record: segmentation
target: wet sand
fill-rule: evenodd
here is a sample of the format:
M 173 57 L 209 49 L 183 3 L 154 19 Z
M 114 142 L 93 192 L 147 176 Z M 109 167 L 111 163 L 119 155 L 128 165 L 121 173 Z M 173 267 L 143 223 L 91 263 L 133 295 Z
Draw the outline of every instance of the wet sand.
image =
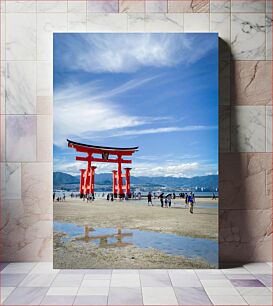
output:
M 126 201 L 117 201 L 111 202 L 104 199 L 97 199 L 93 202 L 87 203 L 79 199 L 68 199 L 64 202 L 54 202 L 54 220 L 60 222 L 67 222 L 76 224 L 80 226 L 86 225 L 96 228 L 118 228 L 135 229 L 159 232 L 164 233 L 171 233 L 183 236 L 198 238 L 217 239 L 218 235 L 218 208 L 194 208 L 194 214 L 190 214 L 189 209 L 185 208 L 184 201 L 177 199 L 171 208 L 161 208 L 158 199 L 154 200 L 154 206 L 147 206 L 147 199 Z M 182 256 L 174 256 L 166 254 L 159 250 L 155 249 L 141 249 L 133 245 L 129 245 L 125 247 L 105 248 L 101 248 L 91 243 L 87 243 L 74 241 L 62 242 L 62 233 L 54 233 L 54 268 L 147 268 L 209 268 L 214 266 L 199 258 L 193 259 L 189 259 Z M 205 204 L 214 206 L 218 202 L 207 199 L 201 199 L 197 199 L 197 204 Z
M 182 256 L 172 256 L 155 249 L 141 249 L 132 245 L 124 247 L 114 248 L 98 248 L 93 244 L 89 244 L 70 242 L 63 243 L 58 235 L 54 235 L 54 268 L 71 269 L 105 269 L 109 268 L 110 269 L 114 268 L 119 269 L 155 269 L 167 268 L 171 269 L 192 268 L 215 268 L 215 266 L 209 264 L 201 259 L 188 259 Z
M 173 233 L 179 235 L 199 238 L 218 239 L 218 208 L 194 208 L 194 213 L 190 215 L 189 210 L 181 199 L 175 200 L 176 204 L 172 204 L 172 208 L 161 208 L 158 199 L 154 200 L 155 206 L 147 206 L 147 199 L 141 200 L 121 201 L 116 201 L 112 202 L 102 199 L 97 199 L 93 202 L 87 203 L 79 199 L 68 199 L 64 202 L 54 202 L 54 220 L 61 222 L 68 222 L 83 226 L 87 224 L 93 227 L 124 228 L 146 230 L 167 233 Z M 197 200 L 197 205 L 205 203 L 209 205 L 217 203 L 217 201 L 208 199 L 201 198 Z

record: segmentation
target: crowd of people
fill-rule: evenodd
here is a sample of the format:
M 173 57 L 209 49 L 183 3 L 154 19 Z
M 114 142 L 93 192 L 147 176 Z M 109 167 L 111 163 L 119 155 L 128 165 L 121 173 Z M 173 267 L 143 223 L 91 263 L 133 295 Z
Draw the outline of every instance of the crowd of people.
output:
M 130 194 L 122 193 L 123 194 L 118 194 L 108 193 L 106 197 L 107 201 L 114 201 L 114 199 L 117 199 L 121 201 L 123 200 L 136 199 L 141 200 L 141 194 L 140 192 L 136 193 L 134 192 Z M 104 193 L 103 192 L 102 197 L 104 197 Z
M 172 203 L 175 203 L 176 195 L 175 193 L 169 193 L 165 195 L 163 192 L 159 194 L 149 192 L 147 195 L 147 200 L 148 206 L 154 206 L 154 200 L 159 199 L 161 208 L 170 208 L 172 205 Z M 121 201 L 124 200 L 129 200 L 129 198 L 137 200 L 141 200 L 143 195 L 139 192 L 136 193 L 134 191 L 131 195 L 123 194 L 119 195 L 111 193 L 106 194 L 106 200 L 113 202 L 115 198 Z M 179 194 L 179 197 L 184 200 L 185 206 L 189 208 L 189 212 L 193 215 L 193 209 L 196 202 L 194 192 L 184 193 L 184 192 Z M 83 195 L 85 194 L 73 193 L 73 191 L 70 195 L 71 198 L 80 198 L 84 201 L 91 202 L 95 200 L 95 195 L 94 193 Z M 55 192 L 53 192 L 53 202 L 57 201 L 58 202 L 64 202 L 66 199 L 66 194 L 59 195 L 57 197 Z M 215 200 L 217 199 L 215 193 L 212 194 L 212 199 Z M 101 197 L 105 198 L 104 192 Z
M 176 199 L 176 195 L 175 193 L 164 195 L 164 193 L 161 193 L 157 198 L 160 200 L 161 208 L 170 208 L 172 204 L 172 200 L 174 200 Z M 185 199 L 185 205 L 188 205 L 190 209 L 190 212 L 192 215 L 193 211 L 193 206 L 195 202 L 195 197 L 194 193 L 190 192 L 189 194 L 187 193 L 181 193 L 180 196 L 183 199 Z M 150 191 L 147 196 L 148 206 L 154 206 L 153 203 L 152 194 Z M 156 197 L 155 192 L 154 194 L 154 200 Z
M 56 197 L 56 193 L 54 191 L 53 194 L 53 202 L 57 201 L 58 202 L 65 201 L 66 197 L 65 193 L 62 194 L 64 195 L 60 195 Z
M 87 203 L 89 202 L 93 202 L 95 199 L 95 195 L 96 194 L 92 193 L 90 194 L 85 195 L 85 197 L 82 197 L 83 201 L 85 201 L 86 199 Z

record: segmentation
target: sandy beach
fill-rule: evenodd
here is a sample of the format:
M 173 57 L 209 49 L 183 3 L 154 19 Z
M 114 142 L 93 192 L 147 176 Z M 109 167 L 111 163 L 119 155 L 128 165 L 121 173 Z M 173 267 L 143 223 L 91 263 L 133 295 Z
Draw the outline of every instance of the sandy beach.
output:
M 171 269 L 210 268 L 215 268 L 216 266 L 210 264 L 201 259 L 188 259 L 182 256 L 171 256 L 155 249 L 141 249 L 134 246 L 129 246 L 122 248 L 99 248 L 91 244 L 80 244 L 73 242 L 64 243 L 60 241 L 60 238 L 54 235 L 54 268 L 71 269 L 84 269 L 88 268 L 93 269 L 114 269 L 112 268 L 121 269 L 156 269 L 167 268 Z
M 64 202 L 54 202 L 54 221 L 71 223 L 82 227 L 87 226 L 93 228 L 110 228 L 133 229 L 153 232 L 175 234 L 181 236 L 216 240 L 218 236 L 218 210 L 215 206 L 217 201 L 205 198 L 198 198 L 196 205 L 204 208 L 194 208 L 194 214 L 190 214 L 182 199 L 176 199 L 172 204 L 172 208 L 161 208 L 158 199 L 153 200 L 154 206 L 147 206 L 147 199 L 124 201 L 117 201 L 111 202 L 104 199 L 96 199 L 94 202 L 88 203 L 79 199 L 69 199 Z M 151 248 L 139 248 L 134 245 L 130 245 L 114 247 L 99 247 L 92 243 L 80 243 L 74 239 L 63 241 L 64 233 L 54 232 L 54 267 L 59 268 L 161 268 L 209 268 L 213 266 L 201 258 L 190 259 L 182 256 L 169 255 L 157 249 Z
M 218 208 L 194 208 L 194 213 L 190 215 L 188 207 L 186 208 L 182 199 L 174 200 L 171 208 L 161 208 L 158 199 L 154 200 L 154 206 L 147 206 L 147 199 L 126 201 L 116 201 L 112 202 L 102 199 L 97 199 L 93 202 L 87 203 L 79 199 L 68 199 L 64 202 L 54 202 L 54 221 L 74 223 L 83 226 L 87 224 L 93 227 L 127 228 L 154 231 L 166 233 L 172 233 L 183 236 L 213 239 L 217 239 L 218 235 Z M 217 201 L 205 198 L 198 198 L 195 205 L 207 204 L 208 206 L 217 203 Z

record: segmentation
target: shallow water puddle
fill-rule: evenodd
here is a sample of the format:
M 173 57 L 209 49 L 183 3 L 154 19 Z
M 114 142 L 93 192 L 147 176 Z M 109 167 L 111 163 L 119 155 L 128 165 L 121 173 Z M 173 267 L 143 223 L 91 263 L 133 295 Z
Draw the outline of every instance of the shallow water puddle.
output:
M 184 256 L 188 258 L 200 257 L 212 264 L 217 264 L 218 260 L 218 242 L 213 240 L 180 236 L 173 234 L 139 230 L 135 229 L 97 228 L 93 228 L 89 226 L 81 226 L 71 223 L 54 222 L 54 232 L 62 232 L 66 234 L 62 239 L 65 241 L 73 240 L 74 241 L 80 241 L 88 243 L 92 243 L 100 247 L 106 248 L 117 247 L 124 247 L 130 245 L 134 245 L 140 248 L 153 248 L 170 255 L 177 255 Z

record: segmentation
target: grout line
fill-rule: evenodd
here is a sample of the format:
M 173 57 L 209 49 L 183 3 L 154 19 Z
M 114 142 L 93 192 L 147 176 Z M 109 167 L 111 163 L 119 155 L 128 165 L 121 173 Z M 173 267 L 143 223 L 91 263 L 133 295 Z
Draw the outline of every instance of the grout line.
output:
M 129 33 L 132 31 L 129 32 L 129 16 L 127 12 L 127 32 Z
M 141 283 L 140 269 L 138 269 L 139 280 L 140 284 L 140 288 L 141 294 L 142 303 L 144 306 L 144 301 L 143 290 L 142 281 Z
M 67 13 L 66 11 L 67 16 L 66 20 L 67 24 L 67 28 L 66 32 L 68 33 L 69 32 L 68 21 L 68 14 L 69 16 L 68 10 L 69 12 L 68 7 L 68 1 L 70 0 L 66 0 L 66 5 Z M 54 47 L 53 45 L 53 49 L 54 51 Z M 54 59 L 53 60 L 54 62 Z
M 265 125 L 265 151 L 267 154 L 268 150 L 267 146 L 267 142 L 268 130 L 267 132 L 268 126 L 267 111 L 267 106 L 264 106 L 265 112 L 265 121 L 264 119 Z M 266 182 L 266 170 L 265 172 L 265 184 Z
M 87 31 L 88 29 L 88 0 L 85 0 L 85 8 L 86 22 L 86 32 L 89 32 Z
M 210 9 L 209 7 L 209 12 L 207 13 L 209 16 L 209 32 L 211 32 L 211 14 Z M 218 91 L 219 89 L 219 83 L 218 85 Z M 218 62 L 218 66 L 219 68 L 219 64 Z M 218 100 L 218 104 L 219 106 L 219 102 Z M 210 0 L 209 3 L 210 5 Z M 218 53 L 219 55 L 219 50 Z M 219 35 L 218 36 L 219 38 Z
M 113 269 L 109 270 L 111 271 L 110 276 L 109 288 L 107 298 L 107 305 L 109 305 L 109 298 L 111 285 L 112 279 Z
M 265 41 L 264 56 L 264 60 L 267 60 L 267 27 L 266 18 L 267 14 L 265 10 L 264 15 L 264 26 L 265 30 L 264 33 L 265 38 L 264 36 Z
M 170 281 L 171 286 L 173 290 L 174 294 L 178 304 L 179 304 L 179 302 L 177 294 L 174 288 L 176 288 L 174 286 L 171 278 L 169 272 L 170 269 L 166 269 L 167 274 Z M 144 306 L 144 303 L 143 304 Z
M 38 26 L 37 9 L 37 0 L 36 3 L 36 13 L 35 17 L 36 21 L 36 61 L 35 59 L 36 66 L 35 64 L 36 70 L 36 75 L 35 79 L 36 89 L 35 103 L 36 125 L 36 161 L 38 161 L 38 125 L 37 108 L 38 110 L 37 103 L 38 85 L 37 78 L 38 80 L 38 64 L 37 60 L 38 56 Z M 21 183 L 22 185 L 22 182 Z
M 183 34 L 185 31 L 185 15 L 186 14 L 182 13 L 181 14 L 183 18 Z
M 212 305 L 214 305 L 212 300 L 210 298 L 210 297 L 206 291 L 204 286 L 202 282 L 201 281 L 200 277 L 199 277 L 197 272 L 196 274 L 196 269 L 194 269 L 194 271 L 197 277 L 201 284 L 204 291 L 206 295 L 209 300 L 210 301 L 211 301 Z M 219 260 L 218 262 L 218 270 L 219 268 Z M 224 274 L 223 271 L 222 274 Z
M 74 297 L 72 305 L 74 305 L 76 299 L 78 295 L 79 290 L 83 282 L 85 274 L 85 273 L 84 271 L 83 276 L 81 280 L 79 287 L 78 285 L 77 291 Z
M 7 74 L 7 61 L 6 63 L 7 55 L 7 49 L 6 45 L 7 37 L 7 31 L 6 12 L 6 2 L 5 2 L 4 21 L 4 60 L 5 58 L 4 65 L 4 85 L 3 89 L 4 95 L 3 94 L 4 100 L 4 140 L 4 161 L 6 164 L 7 158 L 7 131 L 6 124 L 7 126 L 6 115 L 6 92 Z M 6 197 L 6 188 L 5 183 L 6 179 L 4 176 L 4 188 L 3 192 Z M 1 45 L 1 41 L 0 43 Z

